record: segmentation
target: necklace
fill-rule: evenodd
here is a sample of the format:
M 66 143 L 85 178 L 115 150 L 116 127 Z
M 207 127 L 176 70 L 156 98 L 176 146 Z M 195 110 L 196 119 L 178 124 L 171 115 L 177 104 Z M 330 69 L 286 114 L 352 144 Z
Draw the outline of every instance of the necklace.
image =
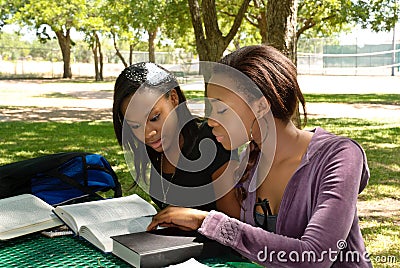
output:
M 164 154 L 162 152 L 161 156 L 160 167 L 160 178 L 162 190 L 163 196 L 163 203 L 166 204 L 167 196 L 169 190 L 175 175 L 176 171 L 176 168 L 172 175 L 167 188 L 165 191 L 163 180 L 164 182 L 163 173 L 163 158 Z

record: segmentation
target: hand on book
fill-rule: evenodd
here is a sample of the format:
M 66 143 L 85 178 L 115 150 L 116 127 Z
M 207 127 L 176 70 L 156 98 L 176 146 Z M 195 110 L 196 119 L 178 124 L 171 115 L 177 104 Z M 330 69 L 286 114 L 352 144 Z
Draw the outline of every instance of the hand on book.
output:
M 148 231 L 155 230 L 157 226 L 164 227 L 176 227 L 186 231 L 193 230 L 197 230 L 201 225 L 204 220 L 208 214 L 208 212 L 195 209 L 180 207 L 169 206 L 161 211 L 156 215 L 154 216 L 152 221 L 147 228 Z

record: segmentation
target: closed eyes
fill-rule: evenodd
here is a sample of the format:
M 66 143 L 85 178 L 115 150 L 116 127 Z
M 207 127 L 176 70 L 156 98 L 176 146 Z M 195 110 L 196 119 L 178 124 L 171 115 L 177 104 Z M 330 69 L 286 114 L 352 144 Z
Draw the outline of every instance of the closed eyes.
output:
M 140 128 L 141 126 L 141 124 L 130 122 L 128 122 L 128 123 L 130 127 L 130 128 L 135 130 Z M 158 120 L 160 116 L 160 113 L 159 113 L 155 115 L 150 119 L 149 120 L 149 121 L 154 122 Z
M 138 124 L 130 124 L 130 127 L 133 129 L 137 129 L 141 126 Z
M 150 119 L 151 122 L 157 121 L 159 119 L 160 115 L 160 113 L 157 114 Z
M 218 114 L 222 114 L 226 112 L 228 109 L 229 108 L 225 108 L 221 110 L 218 110 L 217 112 Z

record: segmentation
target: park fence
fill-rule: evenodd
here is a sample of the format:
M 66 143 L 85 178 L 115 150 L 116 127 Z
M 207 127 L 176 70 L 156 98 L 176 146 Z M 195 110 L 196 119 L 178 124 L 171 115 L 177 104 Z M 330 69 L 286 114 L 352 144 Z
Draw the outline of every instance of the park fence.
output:
M 357 43 L 349 45 L 339 45 L 336 40 L 322 39 L 302 39 L 298 41 L 297 54 L 297 63 L 298 73 L 304 75 L 400 75 L 400 41 L 394 47 L 393 44 L 365 44 L 361 46 Z M 53 56 L 49 61 L 43 58 L 36 58 L 29 55 L 21 56 L 23 54 L 16 48 L 0 48 L 0 78 L 19 77 L 58 78 L 62 77 L 63 73 L 63 63 L 60 58 Z M 186 75 L 198 74 L 198 60 L 192 53 L 184 53 L 183 50 L 174 52 L 156 52 L 156 63 L 162 65 L 172 71 L 182 72 Z M 90 55 L 83 60 L 83 51 L 73 51 L 71 57 L 71 66 L 73 77 L 94 77 L 95 73 L 95 68 Z M 124 68 L 124 66 L 115 54 L 115 51 L 104 51 L 103 77 L 108 77 L 112 78 L 117 77 Z M 134 52 L 132 56 L 132 62 L 148 61 L 149 57 L 147 52 Z M 21 55 L 12 59 L 3 55 Z M 124 59 L 128 58 L 128 52 L 123 51 Z M 52 55 L 56 55 L 53 48 Z
M 29 55 L 29 48 L 22 48 L 0 47 L 0 78 L 17 78 L 21 77 L 44 78 L 62 78 L 64 66 L 62 61 L 61 52 L 50 48 L 47 54 L 42 48 L 41 51 L 41 56 L 37 57 Z M 170 66 L 173 70 L 184 71 L 193 59 L 193 54 L 179 50 L 172 52 L 155 52 L 155 61 L 159 64 L 165 66 Z M 80 50 L 71 50 L 71 70 L 74 77 L 95 77 L 95 66 L 93 62 L 93 57 L 91 54 L 87 55 Z M 121 61 L 116 55 L 115 51 L 103 51 L 103 77 L 117 77 L 125 67 Z M 132 63 L 148 61 L 149 57 L 148 52 L 143 52 L 137 51 L 132 53 Z M 124 51 L 120 52 L 128 63 L 129 52 Z
M 297 63 L 299 74 L 335 75 L 385 75 L 398 74 L 400 67 L 400 44 L 367 44 L 360 45 L 356 43 L 348 45 L 340 45 L 325 39 L 313 41 L 309 40 L 299 40 L 297 56 Z

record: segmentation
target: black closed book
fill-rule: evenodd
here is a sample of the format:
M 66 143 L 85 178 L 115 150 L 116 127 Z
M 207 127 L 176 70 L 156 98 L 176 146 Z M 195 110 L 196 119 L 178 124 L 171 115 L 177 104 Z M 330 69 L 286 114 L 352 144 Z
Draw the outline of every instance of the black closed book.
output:
M 231 249 L 220 244 L 201 235 L 195 231 L 185 231 L 175 228 L 166 228 L 153 231 L 128 234 L 110 237 L 113 239 L 113 249 L 112 253 L 135 267 L 160 267 L 183 262 L 191 258 L 211 258 L 231 253 Z

